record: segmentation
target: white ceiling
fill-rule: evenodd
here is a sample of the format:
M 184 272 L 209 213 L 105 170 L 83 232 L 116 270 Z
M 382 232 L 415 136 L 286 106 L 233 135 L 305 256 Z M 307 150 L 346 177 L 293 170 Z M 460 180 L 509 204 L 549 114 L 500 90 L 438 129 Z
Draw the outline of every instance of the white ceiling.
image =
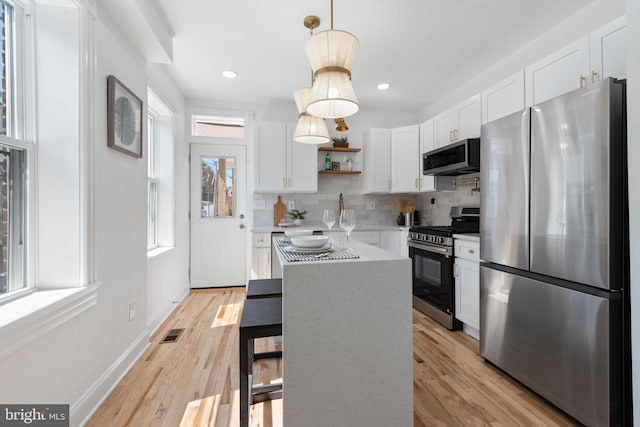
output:
M 415 112 L 425 107 L 456 87 L 461 82 L 475 75 L 594 0 L 334 0 L 334 28 L 351 32 L 360 39 L 360 50 L 352 71 L 353 84 L 362 108 Z M 302 25 L 305 15 L 318 15 L 321 19 L 320 31 L 330 27 L 330 0 L 191 0 L 185 1 L 155 0 L 173 33 L 173 63 L 166 66 L 187 98 L 238 103 L 293 103 L 293 90 L 310 85 L 310 68 L 303 50 L 310 32 Z M 221 72 L 228 69 L 236 71 L 239 77 L 230 81 L 222 77 Z M 388 91 L 378 91 L 375 86 L 382 81 L 391 83 Z

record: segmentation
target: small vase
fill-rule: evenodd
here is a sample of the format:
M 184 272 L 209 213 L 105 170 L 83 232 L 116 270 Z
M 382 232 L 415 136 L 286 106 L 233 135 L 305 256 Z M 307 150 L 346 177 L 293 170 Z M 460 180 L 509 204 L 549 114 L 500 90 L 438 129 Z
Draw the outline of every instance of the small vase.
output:
M 402 226 L 406 225 L 405 224 L 405 217 L 404 213 L 401 212 L 397 218 L 397 225 Z
M 301 219 L 294 219 L 294 221 L 293 221 L 296 226 L 301 226 L 303 224 L 303 220 Z

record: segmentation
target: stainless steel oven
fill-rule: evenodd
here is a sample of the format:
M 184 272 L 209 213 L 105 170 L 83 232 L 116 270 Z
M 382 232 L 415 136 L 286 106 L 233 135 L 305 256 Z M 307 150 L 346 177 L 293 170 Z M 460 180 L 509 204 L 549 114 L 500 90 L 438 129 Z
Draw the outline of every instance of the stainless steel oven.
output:
M 459 329 L 461 325 L 454 315 L 454 307 L 453 250 L 452 246 L 447 247 L 409 240 L 409 255 L 412 260 L 413 276 L 413 305 L 449 329 Z
M 450 226 L 420 226 L 411 228 L 409 234 L 409 255 L 412 260 L 413 278 L 413 306 L 450 330 L 462 329 L 462 323 L 455 318 L 455 292 L 453 268 L 454 262 L 454 253 L 453 234 L 460 233 L 479 233 L 479 207 L 451 207 L 450 216 L 452 221 Z

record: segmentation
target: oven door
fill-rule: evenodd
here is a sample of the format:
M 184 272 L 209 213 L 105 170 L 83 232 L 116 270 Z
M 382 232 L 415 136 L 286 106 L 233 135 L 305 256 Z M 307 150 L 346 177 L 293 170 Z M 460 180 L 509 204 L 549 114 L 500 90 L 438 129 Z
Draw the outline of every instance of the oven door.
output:
M 453 314 L 454 307 L 453 276 L 453 263 L 452 248 L 448 248 L 410 241 L 408 245 L 409 247 L 409 255 L 412 260 L 413 276 L 413 295 L 418 298 L 427 302 L 441 310 L 449 314 Z

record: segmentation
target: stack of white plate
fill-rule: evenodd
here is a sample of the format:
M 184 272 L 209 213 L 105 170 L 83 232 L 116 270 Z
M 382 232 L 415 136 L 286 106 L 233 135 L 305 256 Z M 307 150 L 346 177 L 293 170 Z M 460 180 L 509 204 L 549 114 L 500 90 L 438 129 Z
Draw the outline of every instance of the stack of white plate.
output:
M 306 236 L 298 236 L 290 238 L 293 248 L 303 251 L 309 252 L 329 250 L 331 246 L 329 240 L 328 236 L 320 235 L 308 235 Z

